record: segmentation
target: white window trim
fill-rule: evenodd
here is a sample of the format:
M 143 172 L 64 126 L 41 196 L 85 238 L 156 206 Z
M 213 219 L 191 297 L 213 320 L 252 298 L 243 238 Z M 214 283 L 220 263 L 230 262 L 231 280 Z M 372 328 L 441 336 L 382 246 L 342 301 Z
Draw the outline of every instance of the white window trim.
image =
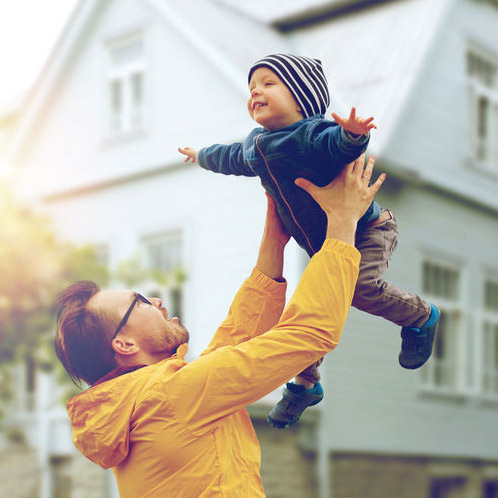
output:
M 151 70 L 151 34 L 145 22 L 114 34 L 110 37 L 106 37 L 102 44 L 102 82 L 100 86 L 101 90 L 101 116 L 103 145 L 112 145 L 146 136 L 150 132 L 151 116 L 151 83 L 152 79 Z M 109 84 L 114 79 L 122 79 L 134 72 L 141 72 L 143 76 L 143 83 L 142 124 L 136 128 L 126 128 L 121 131 L 113 131 L 110 126 L 109 91 Z M 143 46 L 143 57 L 139 60 L 132 62 L 121 68 L 111 67 L 109 59 L 111 49 L 121 46 L 131 42 L 135 39 L 141 39 Z
M 465 348 L 466 342 L 466 320 L 468 316 L 468 311 L 465 306 L 465 290 L 468 286 L 466 276 L 465 265 L 447 255 L 443 255 L 436 250 L 429 256 L 429 251 L 424 251 L 419 261 L 420 270 L 422 271 L 424 263 L 427 263 L 451 270 L 456 270 L 459 274 L 459 288 L 458 297 L 454 300 L 426 293 L 421 296 L 425 301 L 433 303 L 442 310 L 451 313 L 459 313 L 458 328 L 452 332 L 456 341 L 456 353 L 455 358 L 456 364 L 455 368 L 456 376 L 454 380 L 454 387 L 439 386 L 434 384 L 432 380 L 425 382 L 423 378 L 426 371 L 429 371 L 428 377 L 430 378 L 435 366 L 434 363 L 435 360 L 434 353 L 426 364 L 420 369 L 419 384 L 419 388 L 422 393 L 426 394 L 451 397 L 466 397 L 471 394 L 473 386 L 466 383 L 466 375 L 468 371 L 473 366 L 468 364 Z M 422 273 L 420 282 L 422 288 L 423 280 Z
M 468 74 L 468 68 L 466 67 L 469 90 L 469 132 L 468 136 L 469 144 L 469 155 L 471 163 L 479 169 L 485 171 L 494 175 L 498 175 L 498 140 L 489 139 L 495 151 L 490 154 L 496 158 L 496 162 L 484 162 L 479 160 L 476 155 L 477 143 L 477 138 L 476 134 L 477 126 L 477 100 L 481 95 L 487 97 L 493 106 L 498 106 L 498 88 L 491 88 L 483 84 L 476 78 Z M 465 53 L 467 57 L 470 52 L 487 61 L 498 69 L 498 55 L 493 54 L 473 43 L 469 43 Z M 495 127 L 490 130 L 490 137 L 498 137 L 498 115 L 496 119 L 492 124 Z
M 498 403 L 498 390 L 494 393 L 484 392 L 483 378 L 484 372 L 484 360 L 483 356 L 484 348 L 484 324 L 487 322 L 498 324 L 498 311 L 493 311 L 485 309 L 485 294 L 484 287 L 486 282 L 490 281 L 498 283 L 498 273 L 491 271 L 486 271 L 480 280 L 481 295 L 480 300 L 481 306 L 479 311 L 476 315 L 476 347 L 476 376 L 477 382 L 476 391 L 476 395 L 480 400 L 489 402 Z M 495 372 L 498 374 L 498 367 Z
M 183 298 L 182 309 L 182 324 L 187 323 L 189 314 L 188 309 L 188 298 L 191 294 L 192 279 L 190 274 L 191 270 L 190 245 L 189 246 L 190 236 L 190 231 L 189 224 L 181 223 L 171 223 L 173 224 L 164 225 L 157 229 L 151 228 L 141 234 L 139 238 L 139 250 L 144 266 L 147 267 L 146 254 L 145 255 L 147 241 L 157 238 L 166 237 L 172 233 L 178 232 L 181 237 L 181 263 L 180 268 L 185 272 L 187 277 L 185 282 L 183 282 L 181 286 Z M 143 282 L 141 288 L 144 292 L 159 291 L 166 307 L 168 306 L 168 301 L 171 291 L 178 287 L 175 283 L 164 285 L 160 285 L 155 282 Z

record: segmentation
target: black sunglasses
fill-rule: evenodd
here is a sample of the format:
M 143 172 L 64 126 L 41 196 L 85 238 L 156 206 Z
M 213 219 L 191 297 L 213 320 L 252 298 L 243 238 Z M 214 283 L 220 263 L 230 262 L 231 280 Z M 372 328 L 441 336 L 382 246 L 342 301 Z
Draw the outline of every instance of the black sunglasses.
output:
M 139 293 L 137 292 L 131 304 L 117 328 L 113 336 L 113 340 L 119 332 L 126 323 L 133 309 L 138 301 L 140 301 L 146 304 L 152 305 L 152 303 L 145 297 Z

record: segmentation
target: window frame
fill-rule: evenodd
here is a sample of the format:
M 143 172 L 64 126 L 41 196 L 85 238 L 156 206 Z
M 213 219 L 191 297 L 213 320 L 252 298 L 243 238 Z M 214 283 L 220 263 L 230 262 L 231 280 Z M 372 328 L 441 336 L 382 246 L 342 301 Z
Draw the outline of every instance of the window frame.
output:
M 427 393 L 451 396 L 458 396 L 467 395 L 471 392 L 472 386 L 471 381 L 466 378 L 472 378 L 473 359 L 466 358 L 466 331 L 465 324 L 468 312 L 465 307 L 465 272 L 463 266 L 456 261 L 439 254 L 435 256 L 423 255 L 420 261 L 420 275 L 421 288 L 424 289 L 424 266 L 427 264 L 457 272 L 458 278 L 458 291 L 455 298 L 450 298 L 430 292 L 422 292 L 425 300 L 435 304 L 440 310 L 444 316 L 454 315 L 456 319 L 456 327 L 451 331 L 454 348 L 454 353 L 448 361 L 453 372 L 453 377 L 450 385 L 440 385 L 435 380 L 438 369 L 442 367 L 436 356 L 437 341 L 441 338 L 442 331 L 441 324 L 437 334 L 432 356 L 429 360 L 420 370 L 419 382 L 420 390 Z
M 479 169 L 498 176 L 498 54 L 494 54 L 476 44 L 469 43 L 465 53 L 466 59 L 465 64 L 468 87 L 469 113 L 469 155 L 472 163 Z M 487 99 L 491 108 L 490 112 L 489 125 L 490 126 L 489 135 L 485 140 L 484 147 L 488 147 L 492 150 L 489 152 L 490 160 L 486 160 L 480 159 L 478 151 L 481 138 L 479 136 L 479 102 L 481 98 Z M 471 57 L 478 58 L 494 67 L 496 73 L 494 82 L 489 86 L 480 81 L 479 77 L 471 74 L 470 61 Z
M 143 235 L 140 239 L 140 250 L 144 263 L 145 268 L 149 270 L 154 270 L 158 268 L 151 268 L 147 253 L 148 249 L 147 246 L 152 243 L 157 244 L 163 242 L 180 240 L 179 259 L 179 264 L 167 269 L 164 273 L 168 276 L 174 278 L 170 281 L 162 282 L 152 282 L 144 283 L 149 295 L 161 298 L 172 316 L 178 316 L 182 323 L 185 319 L 185 299 L 187 274 L 186 242 L 186 231 L 180 227 L 172 227 L 168 229 L 150 233 Z
M 487 401 L 498 402 L 498 349 L 493 351 L 494 355 L 493 359 L 495 364 L 494 368 L 490 367 L 492 371 L 491 375 L 495 377 L 494 382 L 496 386 L 494 392 L 485 389 L 485 376 L 488 369 L 486 368 L 487 358 L 487 353 L 490 344 L 486 344 L 486 325 L 489 324 L 494 328 L 495 341 L 498 341 L 498 309 L 487 309 L 486 304 L 486 292 L 485 287 L 487 282 L 498 285 L 498 272 L 489 271 L 482 274 L 481 283 L 481 308 L 478 319 L 479 343 L 477 347 L 478 361 L 476 362 L 477 368 L 477 391 L 480 398 Z
M 149 33 L 144 26 L 139 26 L 104 41 L 104 66 L 102 103 L 103 115 L 103 134 L 105 139 L 110 140 L 139 137 L 147 132 L 150 124 L 150 88 L 151 74 Z M 140 56 L 122 64 L 113 63 L 112 58 L 116 51 L 127 46 L 133 46 L 134 43 L 140 43 L 141 51 Z M 112 123 L 114 118 L 112 110 L 110 89 L 112 84 L 119 82 L 121 87 L 121 111 L 115 115 L 121 120 L 121 126 L 114 130 Z M 132 80 L 137 74 L 141 74 L 141 105 L 136 107 L 132 105 L 133 96 Z M 140 122 L 133 124 L 135 113 L 140 113 Z

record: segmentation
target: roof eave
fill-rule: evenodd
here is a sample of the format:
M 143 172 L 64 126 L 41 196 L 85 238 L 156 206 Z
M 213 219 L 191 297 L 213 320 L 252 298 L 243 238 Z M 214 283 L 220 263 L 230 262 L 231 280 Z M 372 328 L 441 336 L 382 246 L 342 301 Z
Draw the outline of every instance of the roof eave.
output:
M 282 32 L 289 32 L 327 21 L 335 17 L 339 17 L 357 12 L 364 9 L 379 6 L 377 5 L 401 0 L 335 0 L 328 3 L 300 11 L 293 14 L 272 20 L 270 26 Z

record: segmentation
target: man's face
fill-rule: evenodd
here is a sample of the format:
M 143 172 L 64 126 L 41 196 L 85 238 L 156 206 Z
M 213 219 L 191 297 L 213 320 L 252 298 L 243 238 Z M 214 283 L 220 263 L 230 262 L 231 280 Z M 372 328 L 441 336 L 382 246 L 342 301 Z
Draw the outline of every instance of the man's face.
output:
M 272 70 L 265 67 L 260 67 L 253 72 L 249 84 L 249 90 L 251 95 L 248 101 L 248 111 L 252 118 L 259 124 L 268 130 L 272 130 L 282 128 L 290 125 L 302 119 L 303 117 L 298 105 L 289 89 Z
M 133 337 L 140 349 L 151 355 L 161 357 L 167 357 L 174 353 L 180 345 L 188 342 L 189 336 L 188 331 L 180 323 L 177 317 L 169 317 L 168 309 L 162 306 L 162 301 L 158 298 L 149 298 L 150 304 L 138 299 L 134 305 L 125 324 L 121 329 L 118 335 Z M 110 320 L 117 327 L 134 301 L 136 296 L 135 292 L 123 290 L 107 290 L 98 292 L 90 300 L 88 305 L 96 311 L 107 314 Z

